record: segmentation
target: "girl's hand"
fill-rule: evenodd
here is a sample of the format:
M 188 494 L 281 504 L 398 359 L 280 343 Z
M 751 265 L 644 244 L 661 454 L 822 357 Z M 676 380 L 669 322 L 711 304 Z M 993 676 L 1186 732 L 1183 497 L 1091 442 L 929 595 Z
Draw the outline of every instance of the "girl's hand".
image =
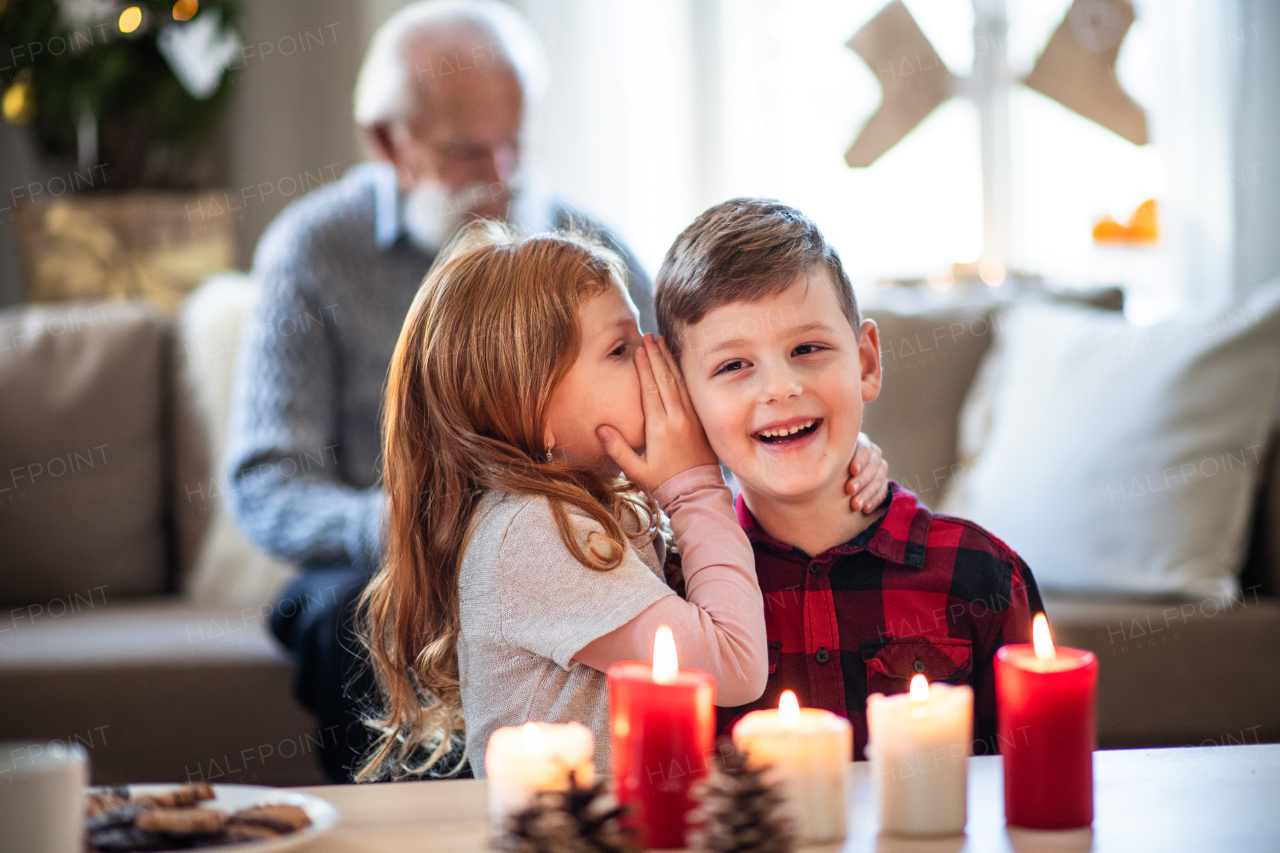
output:
M 870 441 L 865 434 L 859 432 L 855 455 L 850 466 L 850 476 L 846 484 L 846 491 L 851 497 L 852 510 L 870 514 L 875 511 L 887 496 L 887 480 L 888 464 L 883 458 L 881 448 Z
M 641 398 L 645 421 L 645 447 L 643 456 L 636 454 L 613 427 L 603 425 L 597 428 L 597 434 L 605 451 L 631 480 L 651 492 L 670 478 L 692 468 L 718 462 L 694 410 L 684 381 L 665 342 L 646 334 L 635 355 L 635 363 L 641 387 Z

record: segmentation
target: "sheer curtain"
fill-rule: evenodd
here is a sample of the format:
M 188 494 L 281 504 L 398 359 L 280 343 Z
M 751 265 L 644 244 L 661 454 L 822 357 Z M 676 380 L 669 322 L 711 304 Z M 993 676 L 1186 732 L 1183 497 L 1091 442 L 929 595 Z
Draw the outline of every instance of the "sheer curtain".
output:
M 1238 61 L 1231 37 L 1239 30 L 1236 3 L 1199 0 L 1153 0 L 1143 8 L 1154 20 L 1158 44 L 1164 48 L 1156 58 L 1164 83 L 1152 92 L 1152 137 L 1162 148 L 1168 180 L 1162 226 L 1172 288 L 1191 303 L 1213 302 L 1232 293 L 1232 246 L 1234 226 L 1231 133 L 1236 103 Z
M 842 155 L 881 99 L 878 79 L 844 43 L 885 5 L 881 0 L 525 0 L 519 4 L 549 44 L 554 74 L 550 94 L 534 120 L 533 159 L 558 191 L 618 229 L 652 271 L 678 231 L 706 206 L 737 194 L 778 196 L 812 215 L 839 249 L 861 293 L 873 291 L 876 278 L 937 276 L 957 261 L 975 261 L 982 250 L 982 181 L 978 119 L 972 103 L 960 96 L 946 102 L 869 169 L 848 169 Z M 1135 0 L 1137 19 L 1123 44 L 1116 73 L 1123 86 L 1147 110 L 1151 144 L 1138 147 L 1027 88 L 1015 85 L 1010 97 L 1012 205 L 1008 266 L 1066 285 L 1118 280 L 1129 286 L 1137 321 L 1150 322 L 1184 305 L 1232 293 L 1237 274 L 1267 267 L 1279 241 L 1254 236 L 1256 261 L 1237 256 L 1240 218 L 1271 204 L 1262 227 L 1274 234 L 1278 212 L 1263 190 L 1276 184 L 1276 80 L 1253 81 L 1252 97 L 1271 106 L 1240 112 L 1242 63 L 1275 67 L 1275 10 L 1260 0 Z M 905 0 L 908 8 L 952 74 L 966 76 L 973 66 L 973 12 L 970 0 Z M 1071 1 L 1009 2 L 1009 63 L 1016 78 L 1028 72 Z M 1090 225 L 1104 214 L 1124 221 L 1143 200 L 1160 200 L 1163 238 L 1155 250 L 1113 251 L 1094 247 Z M 1270 133 L 1270 145 L 1240 146 L 1250 119 Z
M 527 0 L 519 4 L 547 43 L 552 75 L 548 95 L 530 117 L 529 161 L 556 192 L 617 231 L 651 271 L 655 271 L 672 239 L 714 196 L 716 190 L 701 185 L 699 110 L 707 98 L 700 64 L 702 51 L 715 41 L 695 34 L 694 4 L 680 0 Z
M 1234 271 L 1238 290 L 1245 291 L 1280 276 L 1280 183 L 1280 48 L 1280 5 L 1273 0 L 1241 0 L 1239 15 L 1239 100 L 1236 108 L 1232 184 L 1235 195 L 1236 237 Z

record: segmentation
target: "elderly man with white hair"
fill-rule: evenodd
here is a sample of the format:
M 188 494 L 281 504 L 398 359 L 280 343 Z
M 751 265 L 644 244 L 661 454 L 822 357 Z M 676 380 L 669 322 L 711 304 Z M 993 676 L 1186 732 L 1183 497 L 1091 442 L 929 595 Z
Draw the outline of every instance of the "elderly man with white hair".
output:
M 521 178 L 521 127 L 546 73 L 540 46 L 529 25 L 512 9 L 493 0 L 430 0 L 409 5 L 387 21 L 373 37 L 355 88 L 355 117 L 375 159 L 292 204 L 269 226 L 256 251 L 253 273 L 261 289 L 255 322 L 247 324 L 237 368 L 225 472 L 229 507 L 245 535 L 267 552 L 304 569 L 273 609 L 271 629 L 297 659 L 297 695 L 319 720 L 321 764 L 332 781 L 347 781 L 368 740 L 360 720 L 361 706 L 372 698 L 372 681 L 350 624 L 355 601 L 377 566 L 382 550 L 385 495 L 381 488 L 379 413 L 385 377 L 404 317 L 441 245 L 471 216 L 506 219 L 522 229 L 539 230 L 591 222 L 539 193 Z M 628 286 L 645 331 L 655 331 L 649 282 L 631 254 L 600 232 L 629 262 Z

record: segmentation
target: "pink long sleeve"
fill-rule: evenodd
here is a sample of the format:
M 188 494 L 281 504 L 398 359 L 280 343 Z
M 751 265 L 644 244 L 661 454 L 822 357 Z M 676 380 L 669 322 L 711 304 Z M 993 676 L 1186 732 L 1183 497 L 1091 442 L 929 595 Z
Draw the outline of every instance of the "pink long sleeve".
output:
M 663 623 L 673 628 L 681 667 L 703 669 L 716 677 L 718 705 L 735 706 L 756 700 L 763 692 L 767 679 L 767 651 L 762 598 L 755 572 L 752 548 L 736 518 L 730 493 L 717 465 L 696 467 L 665 481 L 653 495 L 669 518 L 682 559 L 687 601 L 670 594 L 647 608 L 626 624 L 586 644 L 573 659 L 601 671 L 620 660 L 651 660 L 655 630 Z

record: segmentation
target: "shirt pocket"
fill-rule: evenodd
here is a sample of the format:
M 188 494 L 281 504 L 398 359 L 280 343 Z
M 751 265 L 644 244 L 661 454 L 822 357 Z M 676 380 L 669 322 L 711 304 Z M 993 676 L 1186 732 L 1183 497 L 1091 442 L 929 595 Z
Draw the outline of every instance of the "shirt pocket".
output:
M 875 693 L 893 694 L 908 691 L 911 678 L 922 673 L 931 682 L 939 681 L 954 684 L 968 684 L 972 668 L 972 650 L 970 641 L 952 638 L 902 638 L 892 640 L 882 645 L 876 643 L 863 645 L 863 656 L 866 667 L 868 695 Z

